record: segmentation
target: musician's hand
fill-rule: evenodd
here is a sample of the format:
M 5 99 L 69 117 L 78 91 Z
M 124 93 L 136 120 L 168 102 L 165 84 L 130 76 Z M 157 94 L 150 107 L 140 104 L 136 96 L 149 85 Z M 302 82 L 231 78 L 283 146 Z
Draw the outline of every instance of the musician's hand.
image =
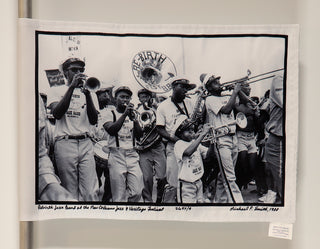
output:
M 72 82 L 71 81 L 70 87 L 77 88 L 83 87 L 83 85 L 86 79 L 86 75 L 80 73 L 75 75 L 74 76 Z
M 41 195 L 41 198 L 39 198 L 43 201 L 77 201 L 67 190 L 58 183 L 51 183 L 45 188 Z
M 255 116 L 258 117 L 260 116 L 260 110 L 261 109 L 257 108 L 255 110 Z
M 130 103 L 126 106 L 125 112 L 126 116 L 127 114 L 129 118 L 132 122 L 133 121 L 137 118 L 135 116 L 134 105 L 131 103 Z
M 205 125 L 204 123 L 202 130 L 202 134 L 204 134 L 204 135 L 208 133 L 211 127 L 212 126 L 208 123 L 206 123 Z
M 235 93 L 239 93 L 242 87 L 240 83 L 236 83 L 234 87 L 234 91 Z
M 82 88 L 81 91 L 85 94 L 83 95 L 87 95 L 86 96 L 90 94 L 90 91 L 86 88 Z
M 125 112 L 127 115 L 134 109 L 134 105 L 131 103 L 125 105 L 126 107 Z

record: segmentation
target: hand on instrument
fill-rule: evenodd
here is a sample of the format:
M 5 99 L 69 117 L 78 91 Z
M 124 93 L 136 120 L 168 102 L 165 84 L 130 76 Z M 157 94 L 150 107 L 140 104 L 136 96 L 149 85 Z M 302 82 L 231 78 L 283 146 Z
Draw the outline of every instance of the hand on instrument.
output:
M 255 109 L 255 116 L 258 117 L 260 116 L 260 110 L 257 106 Z
M 204 135 L 208 133 L 211 127 L 212 126 L 208 123 L 207 123 L 203 125 L 202 130 L 202 134 L 204 134 Z
M 239 93 L 242 87 L 240 83 L 236 83 L 234 87 L 234 91 L 235 93 Z
M 129 103 L 126 107 L 125 112 L 128 116 L 131 121 L 134 121 L 136 118 L 135 110 L 134 109 L 134 105 L 131 103 Z
M 90 93 L 90 91 L 86 88 L 82 87 L 81 90 L 85 95 L 89 95 Z
M 78 88 L 83 87 L 83 85 L 86 79 L 86 75 L 84 74 L 79 73 L 79 74 L 74 75 L 73 79 L 70 85 L 71 87 Z

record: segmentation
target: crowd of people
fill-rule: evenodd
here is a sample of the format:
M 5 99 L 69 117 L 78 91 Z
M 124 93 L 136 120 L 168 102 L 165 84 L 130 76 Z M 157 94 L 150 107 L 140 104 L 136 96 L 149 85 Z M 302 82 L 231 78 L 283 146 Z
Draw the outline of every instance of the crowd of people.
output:
M 220 84 L 220 76 L 209 74 L 201 74 L 200 80 L 203 87 L 197 92 L 196 99 L 191 99 L 189 93 L 197 87 L 185 77 L 175 76 L 171 78 L 172 93 L 170 97 L 160 96 L 146 89 L 140 89 L 137 94 L 140 102 L 136 108 L 131 102 L 134 92 L 125 84 L 91 91 L 86 87 L 85 62 L 77 58 L 69 58 L 61 66 L 66 81 L 65 85 L 51 88 L 48 96 L 43 93 L 39 99 L 39 120 L 38 201 L 66 201 L 112 203 L 244 203 L 241 191 L 254 182 L 260 203 L 282 203 L 283 197 L 283 76 L 274 77 L 270 88 L 262 98 L 250 96 L 250 85 L 245 81 L 233 84 L 227 90 Z M 240 125 L 238 121 L 245 121 L 245 125 Z

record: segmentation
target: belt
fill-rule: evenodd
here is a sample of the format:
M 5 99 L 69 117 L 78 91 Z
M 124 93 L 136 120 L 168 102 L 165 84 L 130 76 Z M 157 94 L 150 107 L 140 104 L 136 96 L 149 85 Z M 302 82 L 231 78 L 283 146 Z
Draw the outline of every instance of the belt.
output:
M 81 135 L 75 135 L 77 136 L 73 135 L 68 135 L 62 136 L 58 139 L 60 140 L 61 139 L 69 139 L 80 140 L 88 138 L 90 138 L 90 135 L 88 134 L 83 134 Z

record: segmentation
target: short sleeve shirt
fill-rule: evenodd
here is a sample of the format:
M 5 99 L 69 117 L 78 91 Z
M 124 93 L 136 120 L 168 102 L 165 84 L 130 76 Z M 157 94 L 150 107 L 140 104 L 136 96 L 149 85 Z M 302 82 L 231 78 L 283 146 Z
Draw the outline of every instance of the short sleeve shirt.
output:
M 189 157 L 183 156 L 184 151 L 190 146 L 193 141 L 189 142 L 183 141 L 184 140 L 179 140 L 175 143 L 174 150 L 176 158 L 179 168 L 178 178 L 185 181 L 190 182 L 194 182 L 198 180 L 203 176 L 204 170 L 202 159 L 205 155 L 208 149 L 203 146 L 199 145 L 196 151 Z
M 70 104 L 68 109 L 61 119 L 57 120 L 56 121 L 54 136 L 55 137 L 63 136 L 68 135 L 79 135 L 83 134 L 88 133 L 92 135 L 94 128 L 94 126 L 90 124 L 87 113 L 86 98 L 85 96 L 79 88 L 75 88 L 71 97 Z M 48 104 L 60 101 L 68 90 L 68 86 L 64 85 L 57 87 L 52 87 L 48 97 Z M 98 102 L 97 98 L 95 94 L 90 93 L 94 104 L 97 110 L 98 106 Z
M 98 118 L 98 122 L 96 126 L 95 134 L 95 138 L 98 140 L 108 140 L 109 136 L 109 135 L 106 131 L 103 126 L 107 119 L 106 119 L 108 116 L 108 112 L 111 110 L 115 110 L 115 107 L 112 105 L 108 105 L 107 107 L 101 110 L 99 110 Z
M 119 147 L 125 149 L 132 149 L 133 147 L 133 121 L 130 120 L 128 116 L 125 119 L 123 124 L 121 128 L 118 132 Z M 115 109 L 113 110 L 109 110 L 105 113 L 105 122 L 114 122 L 114 117 L 112 113 L 112 111 L 113 111 L 115 115 L 117 121 L 123 114 L 124 113 L 120 113 Z M 109 140 L 108 146 L 111 147 L 116 148 L 117 146 L 116 141 L 116 137 L 111 135 L 110 134 L 108 142 Z
M 167 132 L 172 136 L 174 135 L 173 132 L 174 127 L 178 117 L 182 115 L 178 108 L 177 107 L 171 100 L 171 98 L 168 98 L 160 104 L 157 110 L 157 117 L 156 124 L 160 126 L 164 126 Z M 184 102 L 187 110 L 185 110 L 183 103 L 177 103 L 184 112 L 188 111 L 187 112 L 190 117 L 191 117 L 193 110 L 193 104 L 190 100 L 186 99 Z
M 225 114 L 220 112 L 221 108 L 227 104 L 230 98 L 230 96 L 210 96 L 206 98 L 206 102 L 205 102 L 208 114 L 209 122 L 211 124 L 215 127 L 220 127 L 224 125 L 227 125 L 235 121 L 234 117 L 234 113 L 232 110 L 229 114 Z M 229 125 L 230 133 L 235 133 L 236 127 L 235 123 L 234 125 Z

